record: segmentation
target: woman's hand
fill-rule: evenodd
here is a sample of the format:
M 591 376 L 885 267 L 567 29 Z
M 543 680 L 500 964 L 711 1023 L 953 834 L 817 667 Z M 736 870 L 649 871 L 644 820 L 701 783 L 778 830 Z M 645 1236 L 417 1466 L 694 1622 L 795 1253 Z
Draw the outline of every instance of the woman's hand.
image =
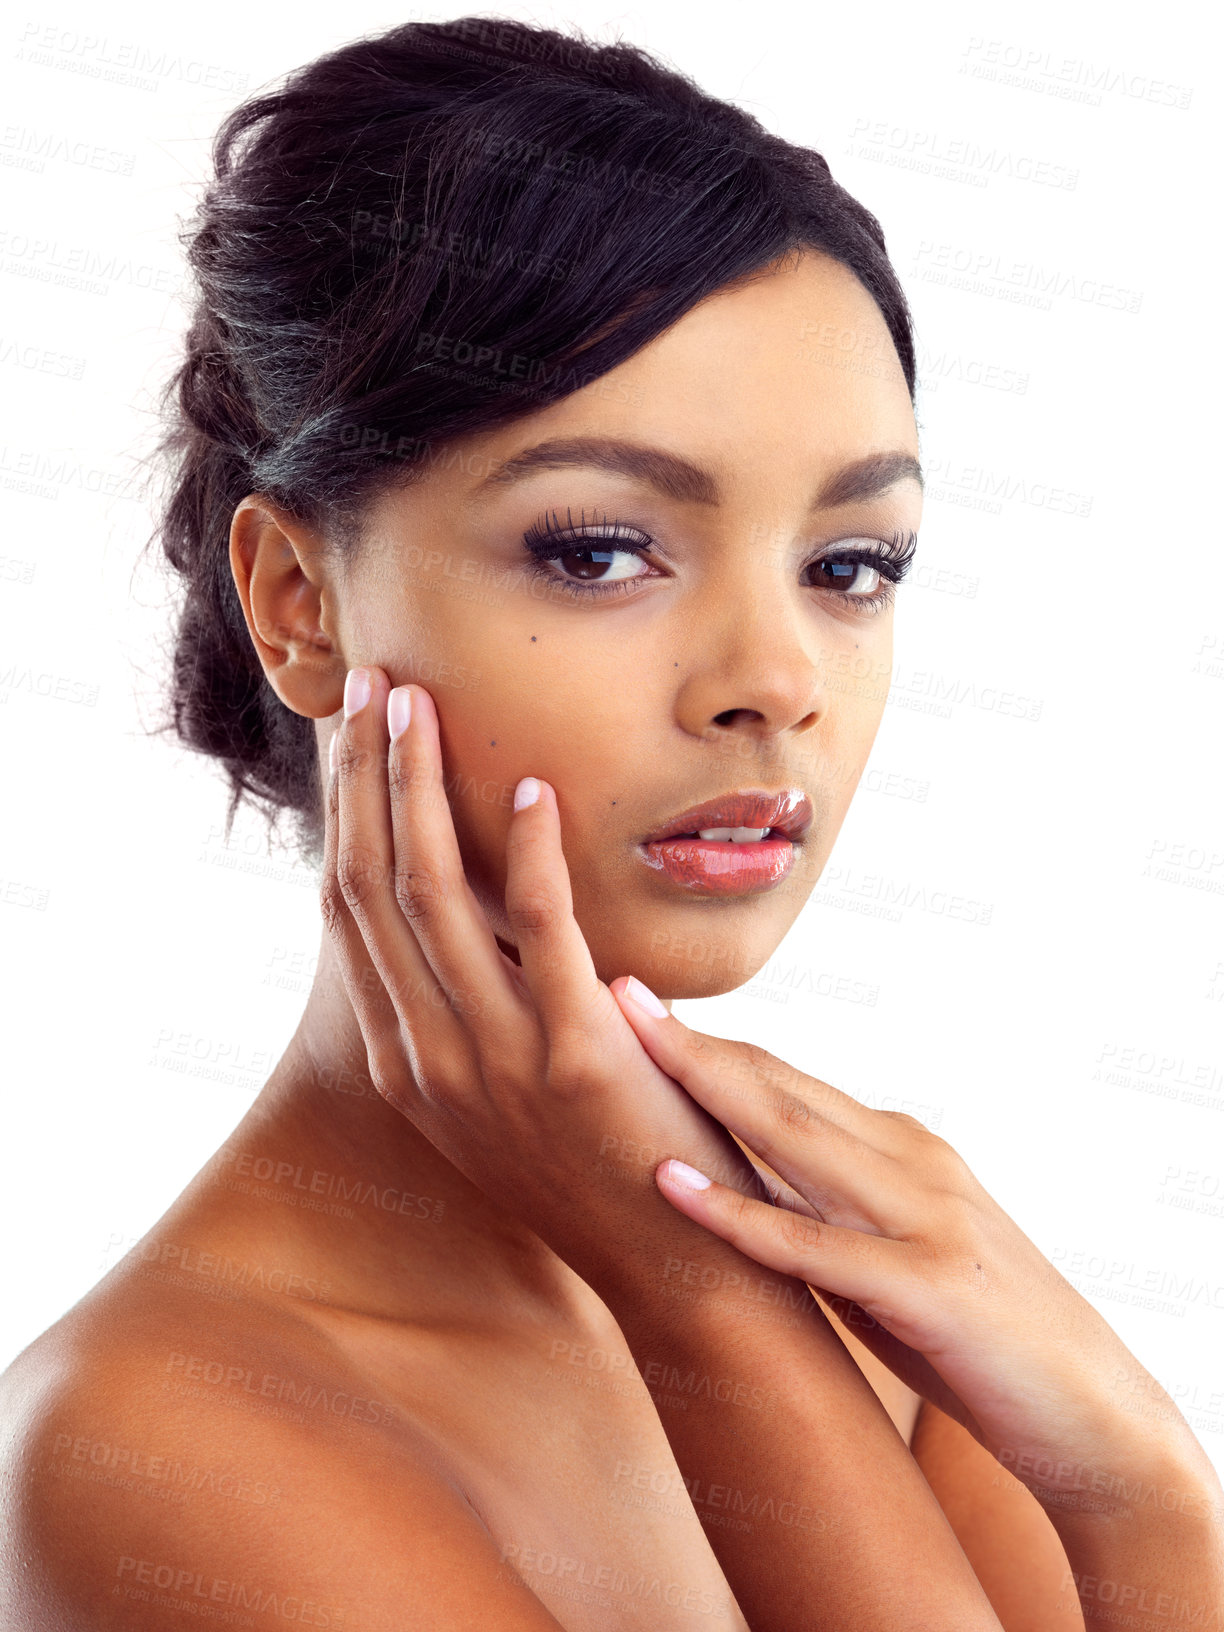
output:
M 1132 1389 L 1145 1371 L 1096 1310 L 1068 1283 L 985 1190 L 952 1146 L 908 1114 L 873 1109 L 753 1045 L 696 1033 L 672 1015 L 654 1016 L 633 1001 L 634 981 L 611 988 L 654 1061 L 771 1168 L 769 1201 L 752 1198 L 666 1160 L 655 1171 L 659 1187 L 676 1208 L 762 1264 L 802 1280 L 826 1298 L 851 1330 L 910 1387 L 958 1421 L 1035 1493 L 1088 1489 L 1108 1496 L 1138 1459 L 1162 1453 L 1206 1472 L 1202 1448 L 1176 1425 L 1146 1436 L 1110 1396 L 1110 1385 L 1122 1376 Z
M 387 720 L 388 679 L 380 668 L 369 667 L 373 695 L 348 715 L 333 737 L 321 903 L 367 1048 L 373 1083 L 454 1165 L 496 1201 L 500 1199 L 599 1292 L 619 1282 L 628 1258 L 639 1257 L 644 1281 L 657 1280 L 661 1240 L 676 1240 L 676 1216 L 662 1201 L 652 1179 L 659 1154 L 672 1149 L 758 1196 L 766 1194 L 746 1157 L 724 1129 L 652 1062 L 596 971 L 574 915 L 554 792 L 541 781 L 536 800 L 512 814 L 507 843 L 506 907 L 522 966 L 503 953 L 466 878 L 443 780 L 437 714 L 429 693 L 417 685 L 396 689 L 411 696 L 411 722 L 391 740 Z M 708 1239 L 686 1222 L 682 1229 L 689 1247 Z M 357 702 L 355 671 L 346 686 L 346 710 Z
M 730 1589 L 756 1625 L 881 1627 L 912 1624 L 983 1628 L 999 1624 L 937 1503 L 869 1385 L 803 1284 L 760 1267 L 668 1205 L 654 1181 L 655 1164 L 669 1151 L 758 1197 L 769 1193 L 733 1137 L 654 1062 L 596 971 L 574 916 L 555 797 L 548 783 L 509 819 L 505 903 L 522 966 L 502 952 L 466 879 L 443 784 L 437 717 L 428 693 L 412 685 L 412 722 L 388 744 L 386 675 L 370 668 L 374 694 L 341 725 L 329 787 L 322 903 L 378 1088 L 461 1172 L 535 1231 L 607 1304 L 640 1371 L 656 1368 L 668 1416 L 667 1437 L 687 1487 L 767 1504 L 758 1519 L 710 1535 Z M 683 1293 L 667 1278 L 671 1264 L 686 1272 Z M 912 1580 L 912 1559 L 923 1560 L 922 1581 Z M 704 1292 L 689 1290 L 690 1269 Z

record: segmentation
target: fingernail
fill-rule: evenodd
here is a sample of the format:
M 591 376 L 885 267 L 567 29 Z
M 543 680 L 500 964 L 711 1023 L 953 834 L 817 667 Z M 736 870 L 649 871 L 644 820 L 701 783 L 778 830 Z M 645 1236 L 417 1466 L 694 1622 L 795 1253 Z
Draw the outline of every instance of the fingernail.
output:
M 338 731 L 334 731 L 330 739 L 329 746 L 329 774 L 334 774 L 337 765 L 339 741 Z
M 667 1179 L 691 1189 L 700 1190 L 708 1188 L 711 1182 L 709 1178 L 691 1166 L 676 1159 L 670 1159 L 665 1165 Z
M 347 672 L 344 691 L 344 711 L 346 719 L 364 707 L 371 695 L 371 686 L 369 672 L 364 668 L 355 668 Z
M 539 796 L 540 784 L 536 778 L 528 776 L 522 779 L 516 785 L 513 802 L 515 812 L 536 802 Z
M 411 716 L 411 689 L 407 686 L 398 686 L 391 689 L 388 696 L 387 719 L 390 738 L 394 740 L 409 725 Z
M 657 996 L 642 982 L 635 977 L 630 976 L 624 988 L 624 995 L 651 1016 L 656 1018 L 667 1017 L 668 1012 Z

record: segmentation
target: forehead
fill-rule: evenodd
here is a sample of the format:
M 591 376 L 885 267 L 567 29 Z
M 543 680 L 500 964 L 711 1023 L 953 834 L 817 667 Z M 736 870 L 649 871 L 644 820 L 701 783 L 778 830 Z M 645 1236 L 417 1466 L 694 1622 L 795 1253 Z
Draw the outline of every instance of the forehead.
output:
M 877 449 L 908 449 L 917 455 L 917 433 L 908 388 L 888 327 L 873 299 L 852 272 L 827 255 L 811 252 L 714 292 L 625 362 L 537 413 L 524 415 L 474 439 L 490 467 L 541 440 L 563 436 L 601 435 L 673 448 L 730 473 L 749 464 L 781 471 L 793 466 L 807 480 Z

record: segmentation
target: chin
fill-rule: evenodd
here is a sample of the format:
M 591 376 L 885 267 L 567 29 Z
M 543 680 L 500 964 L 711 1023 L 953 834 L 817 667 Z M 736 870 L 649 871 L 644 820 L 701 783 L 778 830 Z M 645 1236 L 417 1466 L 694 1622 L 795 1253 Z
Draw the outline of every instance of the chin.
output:
M 704 933 L 687 929 L 676 932 L 659 927 L 636 945 L 621 945 L 605 957 L 592 948 L 592 956 L 598 978 L 606 984 L 619 977 L 630 974 L 638 976 L 661 1000 L 682 1000 L 721 996 L 749 982 L 766 963 L 775 949 L 779 937 L 769 936 L 765 942 L 745 944 L 745 937 L 732 934 L 721 928 Z
M 733 974 L 726 971 L 708 970 L 704 972 L 695 969 L 682 984 L 673 977 L 669 982 L 657 976 L 657 982 L 646 981 L 660 998 L 669 1001 L 716 997 L 735 990 L 748 982 L 756 971 L 748 971 Z

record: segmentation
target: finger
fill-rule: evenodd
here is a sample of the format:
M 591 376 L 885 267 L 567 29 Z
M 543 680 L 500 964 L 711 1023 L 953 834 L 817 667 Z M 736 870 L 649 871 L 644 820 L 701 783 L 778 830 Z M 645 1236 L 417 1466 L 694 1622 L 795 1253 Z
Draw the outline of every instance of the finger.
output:
M 587 1044 L 592 1030 L 613 1020 L 620 1031 L 617 1011 L 595 969 L 585 938 L 575 919 L 570 878 L 562 846 L 556 793 L 550 784 L 531 776 L 519 780 L 507 846 L 506 910 L 530 993 L 545 1034 L 556 1048 L 567 1042 Z
M 729 1106 L 738 1098 L 749 1104 L 758 1104 L 765 1093 L 779 1100 L 788 1095 L 802 1097 L 809 1109 L 818 1112 L 822 1120 L 878 1148 L 899 1148 L 902 1141 L 889 1137 L 896 1124 L 890 1114 L 870 1108 L 836 1087 L 801 1071 L 755 1044 L 711 1036 L 688 1027 L 676 1016 L 664 1010 L 657 1014 L 649 1005 L 650 993 L 636 977 L 619 977 L 609 986 L 645 1046 L 664 1070 L 682 1080 L 685 1070 L 700 1070 L 702 1077 L 715 1076 L 709 1091 L 721 1093 Z
M 336 871 L 341 891 L 366 945 L 367 952 L 394 1005 L 398 1025 L 411 1040 L 410 1054 L 415 1071 L 424 1050 L 452 1054 L 459 1045 L 459 1026 L 433 970 L 397 902 L 394 884 L 395 862 L 387 768 L 388 740 L 386 721 L 387 676 L 379 667 L 351 670 L 345 686 L 346 717 L 337 732 L 336 769 L 339 808 Z M 356 680 L 364 672 L 369 678 L 369 697 L 363 704 Z
M 770 1204 L 751 1201 L 731 1189 L 729 1206 L 720 1195 L 727 1187 L 711 1183 L 707 1189 L 693 1189 L 684 1177 L 697 1171 L 673 1160 L 661 1164 L 655 1175 L 660 1188 L 676 1208 L 728 1241 L 755 1261 L 804 1281 L 850 1331 L 908 1387 L 969 1428 L 974 1426 L 957 1396 L 922 1353 L 897 1335 L 863 1304 L 858 1293 L 837 1292 L 827 1283 L 830 1270 L 835 1278 L 852 1272 L 861 1291 L 882 1286 L 884 1275 L 905 1275 L 907 1290 L 913 1286 L 913 1268 L 897 1254 L 895 1267 L 889 1260 L 886 1248 L 897 1245 L 866 1235 L 858 1239 L 885 1248 L 884 1272 L 866 1273 L 857 1259 L 846 1269 L 848 1253 L 836 1250 L 838 1238 L 859 1233 L 842 1230 L 816 1219 L 815 1231 L 805 1231 L 798 1218 L 812 1218 L 801 1197 L 754 1161 L 752 1165 L 764 1186 L 778 1197 L 773 1210 L 790 1212 L 792 1219 L 769 1219 Z M 886 1307 L 894 1325 L 898 1325 L 896 1299 L 886 1298 Z M 738 1232 L 733 1234 L 727 1220 L 738 1218 Z M 703 1215 L 697 1210 L 708 1201 L 709 1210 Z
M 755 1045 L 694 1032 L 673 1016 L 655 1016 L 633 999 L 640 982 L 618 977 L 610 989 L 655 1063 L 808 1202 L 822 1218 L 866 1232 L 904 1235 L 918 1226 L 924 1216 L 921 1193 L 899 1161 L 857 1132 L 874 1113 L 827 1084 L 804 1074 Z
M 330 764 L 326 796 L 324 850 L 320 890 L 322 916 L 334 946 L 348 996 L 358 1020 L 378 1089 L 382 1093 L 392 1079 L 378 1070 L 378 1040 L 399 1037 L 399 1021 L 380 974 L 371 959 L 364 935 L 353 917 L 339 885 L 337 873 L 340 781 L 338 770 L 339 737 L 336 731 L 330 741 Z M 404 1104 L 394 1100 L 398 1109 L 405 1110 Z
M 523 1000 L 520 984 L 509 974 L 514 965 L 498 946 L 486 916 L 467 880 L 444 781 L 438 713 L 431 695 L 418 685 L 396 687 L 396 732 L 385 754 L 387 818 L 390 824 L 392 863 L 389 911 L 394 910 L 408 929 L 415 955 L 406 947 L 404 964 L 429 975 L 456 1015 L 462 1016 L 475 1032 L 502 1037 L 519 1016 Z M 409 717 L 405 725 L 399 705 L 408 704 Z
M 674 1207 L 760 1264 L 854 1302 L 876 1320 L 904 1309 L 912 1298 L 913 1269 L 912 1254 L 904 1243 L 832 1224 L 752 1198 L 712 1180 L 689 1165 L 669 1158 L 655 1170 L 658 1187 Z

